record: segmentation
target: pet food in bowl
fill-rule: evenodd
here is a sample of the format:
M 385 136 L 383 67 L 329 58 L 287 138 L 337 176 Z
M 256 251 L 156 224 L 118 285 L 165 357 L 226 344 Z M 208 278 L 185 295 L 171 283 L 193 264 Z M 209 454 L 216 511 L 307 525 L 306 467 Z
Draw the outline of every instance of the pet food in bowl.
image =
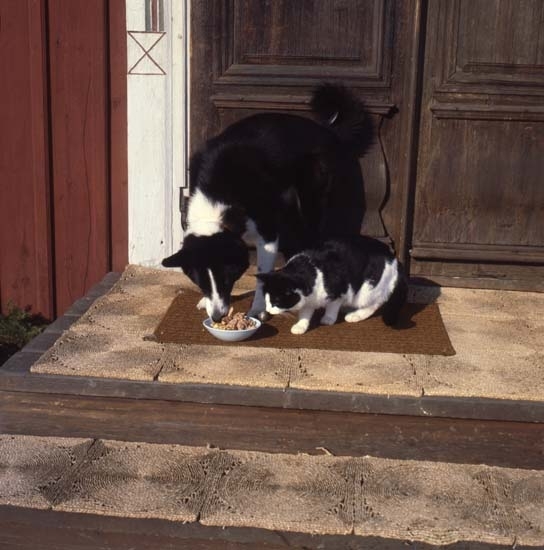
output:
M 261 325 L 261 322 L 255 318 L 246 316 L 243 312 L 239 312 L 232 314 L 232 307 L 228 314 L 222 318 L 220 322 L 214 322 L 210 317 L 203 322 L 204 327 L 214 336 L 220 340 L 233 342 L 245 340 L 255 333 Z

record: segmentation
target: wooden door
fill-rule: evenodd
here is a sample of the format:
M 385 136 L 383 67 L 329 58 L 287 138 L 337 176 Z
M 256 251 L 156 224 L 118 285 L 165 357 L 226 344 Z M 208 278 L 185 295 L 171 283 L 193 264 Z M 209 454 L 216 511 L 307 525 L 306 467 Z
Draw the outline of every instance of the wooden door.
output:
M 435 0 L 428 2 L 413 0 L 208 0 L 192 3 L 190 142 L 192 151 L 228 124 L 253 112 L 277 110 L 307 115 L 311 89 L 322 81 L 342 82 L 366 100 L 379 128 L 379 138 L 373 150 L 361 161 L 367 210 L 362 232 L 390 241 L 401 258 L 408 263 L 412 275 L 448 284 L 521 289 L 543 289 L 544 237 L 544 125 L 544 3 L 540 0 Z
M 366 213 L 363 232 L 388 240 L 401 251 L 404 247 L 408 180 L 412 165 L 412 132 L 416 98 L 415 91 L 421 8 L 419 0 L 205 0 L 191 3 L 190 147 L 193 152 L 207 139 L 236 119 L 261 111 L 281 111 L 309 115 L 308 103 L 312 89 L 323 81 L 343 83 L 366 101 L 379 129 L 379 138 L 374 148 L 362 161 L 365 190 Z
M 412 247 L 411 273 L 450 284 L 522 289 L 544 289 L 544 1 L 536 0 L 434 0 L 429 3 L 423 77 L 423 91 Z

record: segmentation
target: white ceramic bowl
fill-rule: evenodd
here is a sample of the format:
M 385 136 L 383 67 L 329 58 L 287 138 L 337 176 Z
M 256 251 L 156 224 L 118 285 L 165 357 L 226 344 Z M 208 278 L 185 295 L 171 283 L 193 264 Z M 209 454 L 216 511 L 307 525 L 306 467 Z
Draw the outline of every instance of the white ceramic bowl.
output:
M 227 342 L 235 342 L 245 340 L 254 334 L 261 326 L 261 321 L 253 317 L 249 317 L 255 322 L 255 326 L 251 328 L 242 330 L 228 330 L 213 328 L 212 325 L 213 321 L 210 317 L 203 321 L 203 325 L 209 333 L 220 340 Z

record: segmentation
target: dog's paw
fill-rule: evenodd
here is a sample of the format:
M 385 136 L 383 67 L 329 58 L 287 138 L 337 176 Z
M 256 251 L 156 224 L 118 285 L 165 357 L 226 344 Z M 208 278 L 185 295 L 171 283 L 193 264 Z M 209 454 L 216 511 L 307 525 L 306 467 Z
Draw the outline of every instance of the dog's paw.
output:
M 255 303 L 253 303 L 248 313 L 248 316 L 259 318 L 260 318 L 261 315 L 266 314 L 267 316 L 266 307 L 264 300 L 262 303 L 259 301 Z
M 299 321 L 291 327 L 291 333 L 294 334 L 299 335 L 303 334 L 308 330 L 309 326 L 309 322 L 306 320 L 302 320 L 300 321 Z
M 266 311 L 263 311 L 257 314 L 257 318 L 263 323 L 267 321 L 271 318 L 271 314 Z
M 263 323 L 267 321 L 271 318 L 271 314 L 264 309 L 252 308 L 248 311 L 247 316 L 259 319 Z
M 320 324 L 325 325 L 333 325 L 336 321 L 336 317 L 329 316 L 325 315 L 324 314 L 320 321 Z
M 201 310 L 206 308 L 206 298 L 204 297 L 200 299 L 196 306 L 197 309 Z

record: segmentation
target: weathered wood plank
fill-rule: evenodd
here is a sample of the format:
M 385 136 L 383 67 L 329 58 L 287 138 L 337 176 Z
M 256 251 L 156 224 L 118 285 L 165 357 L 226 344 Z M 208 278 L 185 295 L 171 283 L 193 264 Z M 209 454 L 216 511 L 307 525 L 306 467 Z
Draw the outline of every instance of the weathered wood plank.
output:
M 204 446 L 209 444 L 220 448 L 274 452 L 319 454 L 327 451 L 338 456 L 372 456 L 390 458 L 484 464 L 520 468 L 542 468 L 544 464 L 544 425 L 540 424 L 381 415 L 204 404 L 138 399 L 106 398 L 0 391 L 0 432 L 70 437 L 87 437 Z
M 128 199 L 127 102 L 127 53 L 126 30 L 126 0 L 118 0 L 114 2 L 108 2 L 109 28 L 109 114 L 110 178 L 111 238 L 111 268 L 115 271 L 122 271 L 128 262 Z
M 544 168 L 541 144 L 544 138 L 544 129 L 540 97 L 544 90 L 541 74 L 543 6 L 541 2 L 464 2 L 443 0 L 428 3 L 425 38 L 425 57 L 422 83 L 418 165 L 414 201 L 413 252 L 410 273 L 453 285 L 498 288 L 542 290 L 542 250 L 544 235 L 540 221 L 544 197 L 541 174 Z
M 524 422 L 544 422 L 544 402 L 491 399 L 472 397 L 423 396 L 419 397 L 378 395 L 358 393 L 299 390 L 292 388 L 285 390 L 281 389 L 207 384 L 168 384 L 155 381 L 145 382 L 113 379 L 29 373 L 31 363 L 39 358 L 39 354 L 23 352 L 11 358 L 0 371 L 0 390 L 102 397 L 120 397 L 134 399 L 154 399 L 206 404 L 273 407 L 289 409 L 313 410 L 394 415 L 411 415 L 415 416 Z
M 285 547 L 280 535 L 260 529 L 234 529 L 208 528 L 198 524 L 185 524 L 159 520 L 144 520 L 47 511 L 0 506 L 0 547 L 20 550 L 40 548 L 53 548 L 57 550 L 109 550 L 113 548 L 117 550 L 177 550 L 184 547 L 193 550 L 275 550 Z
M 49 44 L 51 79 L 51 120 L 53 180 L 54 232 L 57 313 L 63 313 L 73 301 L 80 297 L 110 269 L 109 154 L 109 134 L 108 119 L 109 105 L 107 45 L 108 35 L 106 1 L 91 2 L 77 0 L 67 3 L 60 0 L 50 0 L 49 5 Z
M 53 548 L 57 550 L 147 550 L 176 550 L 183 548 L 194 550 L 277 550 L 287 548 L 306 550 L 351 550 L 363 548 L 367 550 L 436 550 L 441 547 L 419 542 L 350 535 L 311 535 L 302 533 L 250 528 L 228 527 L 210 527 L 197 523 L 184 524 L 179 522 L 149 519 L 137 519 L 26 509 L 0 505 L 0 545 L 5 548 L 21 550 L 34 550 L 38 548 Z M 447 546 L 447 550 L 498 550 L 511 546 L 473 542 L 459 542 Z M 516 544 L 518 550 L 534 548 Z
M 0 304 L 4 312 L 12 304 L 22 307 L 31 307 L 34 313 L 40 313 L 47 318 L 53 318 L 54 314 L 49 195 L 50 180 L 48 151 L 47 66 L 44 49 L 46 40 L 45 19 L 46 2 L 39 0 L 22 0 L 17 2 L 3 2 L 1 8 L 1 34 L 2 54 L 0 58 L 2 74 L 6 75 L 6 85 L 0 87 L 0 109 L 1 115 L 0 148 L 3 160 L 0 164 L 0 180 L 2 184 L 2 198 L 0 202 L 0 247 L 2 259 L 0 263 Z

